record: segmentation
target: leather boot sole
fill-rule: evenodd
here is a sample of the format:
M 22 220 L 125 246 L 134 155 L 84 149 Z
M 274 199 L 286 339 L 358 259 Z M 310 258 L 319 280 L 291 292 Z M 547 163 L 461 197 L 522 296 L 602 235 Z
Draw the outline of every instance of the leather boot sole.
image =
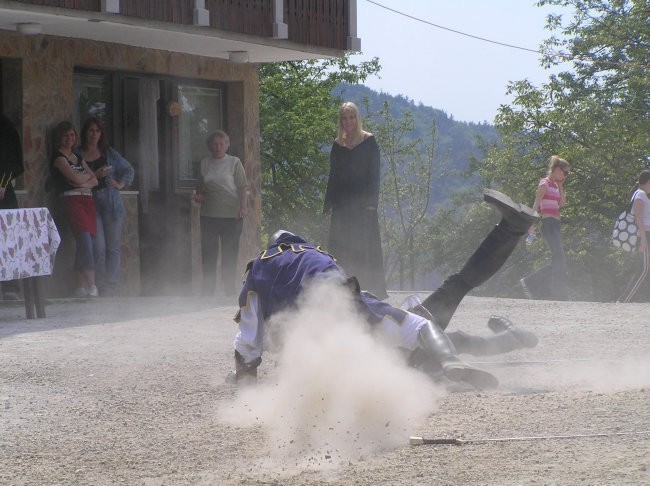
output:
M 462 364 L 451 364 L 444 367 L 444 375 L 451 381 L 468 383 L 478 390 L 483 390 L 496 389 L 499 383 L 497 378 L 488 372 Z
M 510 320 L 504 317 L 492 315 L 489 319 L 487 324 L 490 330 L 495 333 L 504 332 L 508 332 L 520 342 L 522 347 L 529 348 L 535 347 L 538 343 L 538 338 L 532 332 L 517 328 Z
M 498 191 L 490 189 L 484 189 L 483 193 L 485 202 L 494 205 L 508 222 L 524 232 L 540 219 L 539 214 L 530 207 L 517 203 L 504 194 Z

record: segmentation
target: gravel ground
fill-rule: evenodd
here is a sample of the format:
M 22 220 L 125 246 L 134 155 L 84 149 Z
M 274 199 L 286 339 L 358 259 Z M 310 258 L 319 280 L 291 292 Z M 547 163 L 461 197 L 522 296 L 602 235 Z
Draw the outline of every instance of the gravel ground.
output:
M 463 302 L 450 327 L 478 334 L 489 333 L 485 324 L 490 313 L 504 314 L 539 335 L 539 346 L 505 355 L 466 359 L 492 371 L 502 383 L 496 391 L 479 392 L 456 385 L 426 385 L 416 392 L 391 375 L 378 387 L 360 378 L 355 391 L 347 394 L 357 398 L 376 389 L 400 391 L 401 396 L 384 409 L 370 404 L 359 419 L 365 430 L 348 421 L 346 427 L 357 435 L 346 444 L 291 447 L 298 438 L 287 429 L 278 431 L 281 415 L 246 420 L 246 400 L 254 400 L 256 388 L 274 387 L 284 368 L 271 358 L 262 363 L 259 386 L 242 392 L 223 380 L 232 367 L 232 339 L 237 328 L 231 319 L 236 308 L 204 298 L 150 298 L 50 301 L 46 319 L 25 320 L 23 307 L 0 304 L 0 485 L 92 485 L 371 484 L 402 485 L 419 484 L 650 484 L 650 304 L 568 303 L 470 297 Z M 477 441 L 459 445 L 408 445 L 409 435 L 463 439 L 528 438 L 524 440 Z M 337 357 L 332 357 L 334 377 L 345 383 Z M 241 412 L 239 421 L 225 418 L 223 410 Z M 385 416 L 387 441 L 378 439 Z M 425 415 L 413 412 L 419 402 L 427 407 Z M 317 426 L 307 418 L 303 418 L 300 426 Z M 321 407 L 337 407 L 336 399 Z M 402 296 L 391 294 L 396 303 Z

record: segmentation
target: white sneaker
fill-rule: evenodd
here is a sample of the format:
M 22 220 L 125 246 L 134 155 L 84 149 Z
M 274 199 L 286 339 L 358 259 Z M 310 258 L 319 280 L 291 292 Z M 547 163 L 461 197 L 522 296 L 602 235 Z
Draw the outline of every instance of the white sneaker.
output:
M 88 293 L 86 289 L 82 287 L 81 288 L 77 288 L 73 293 L 73 297 L 78 298 L 84 298 L 88 296 Z
M 91 297 L 98 297 L 99 294 L 98 291 L 97 287 L 94 285 L 88 289 L 88 296 Z

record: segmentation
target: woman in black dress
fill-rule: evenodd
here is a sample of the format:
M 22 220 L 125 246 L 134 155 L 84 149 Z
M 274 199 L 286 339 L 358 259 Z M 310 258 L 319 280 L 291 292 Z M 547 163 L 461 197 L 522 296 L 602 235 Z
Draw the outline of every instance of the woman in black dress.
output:
M 379 192 L 380 170 L 380 154 L 378 145 L 373 135 L 363 130 L 358 109 L 354 103 L 346 102 L 340 107 L 338 125 L 338 135 L 333 144 L 330 156 L 330 171 L 324 205 L 324 212 L 331 211 L 331 219 L 328 251 L 333 255 L 349 276 L 357 276 L 362 289 L 370 291 L 381 300 L 387 297 L 377 211 Z

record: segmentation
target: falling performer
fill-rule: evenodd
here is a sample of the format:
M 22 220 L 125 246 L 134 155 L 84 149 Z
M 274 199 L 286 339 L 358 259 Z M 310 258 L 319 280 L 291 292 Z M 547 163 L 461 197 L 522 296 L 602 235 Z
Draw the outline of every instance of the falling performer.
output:
M 413 300 L 411 309 L 403 310 L 392 306 L 361 290 L 355 277 L 347 276 L 332 256 L 295 234 L 281 230 L 274 234 L 266 250 L 249 263 L 246 277 L 239 299 L 239 310 L 235 319 L 240 326 L 234 342 L 237 381 L 255 379 L 262 357 L 266 324 L 272 315 L 293 305 L 301 291 L 310 281 L 327 278 L 348 289 L 370 326 L 389 338 L 393 345 L 411 352 L 409 361 L 413 365 L 433 374 L 438 372 L 451 381 L 468 383 L 479 389 L 495 388 L 498 384 L 496 377 L 461 360 L 457 353 L 480 355 L 500 353 L 537 345 L 537 339 L 533 333 L 518 328 L 505 318 L 492 316 L 487 324 L 494 333 L 489 337 L 474 336 L 461 331 L 449 333 L 445 331 L 458 305 L 470 290 L 482 284 L 498 271 L 539 215 L 531 209 L 516 203 L 497 191 L 484 190 L 484 199 L 500 211 L 502 218 L 482 242 L 460 271 L 451 276 L 434 292 L 421 303 Z

